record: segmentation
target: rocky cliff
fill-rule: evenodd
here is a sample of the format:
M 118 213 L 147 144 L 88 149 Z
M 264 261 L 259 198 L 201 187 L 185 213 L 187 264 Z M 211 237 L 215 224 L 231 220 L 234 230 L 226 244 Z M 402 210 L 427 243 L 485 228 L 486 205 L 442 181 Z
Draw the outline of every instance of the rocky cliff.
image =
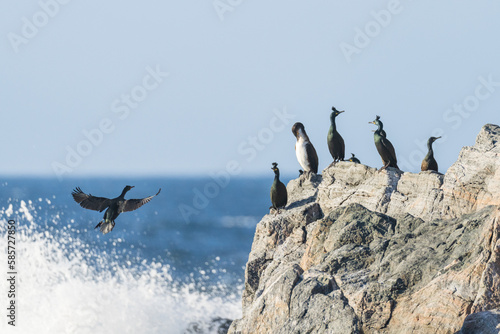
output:
M 474 146 L 463 148 L 458 159 L 444 175 L 434 172 L 406 173 L 390 168 L 384 171 L 349 162 L 340 162 L 324 170 L 321 176 L 303 176 L 288 183 L 289 204 L 285 212 L 268 214 L 258 223 L 245 274 L 245 289 L 243 293 L 243 318 L 232 323 L 228 333 L 493 333 L 497 333 L 500 301 L 500 126 L 487 125 L 482 128 Z

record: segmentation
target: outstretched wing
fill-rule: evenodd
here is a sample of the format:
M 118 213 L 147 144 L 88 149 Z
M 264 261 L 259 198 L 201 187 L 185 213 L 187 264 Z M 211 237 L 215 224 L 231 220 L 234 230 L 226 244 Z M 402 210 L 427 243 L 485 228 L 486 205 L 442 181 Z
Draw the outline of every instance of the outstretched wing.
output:
M 89 194 L 85 194 L 78 186 L 73 190 L 72 195 L 75 201 L 80 204 L 80 206 L 84 208 L 101 212 L 109 206 L 111 201 L 110 199 L 102 197 L 96 197 Z
M 141 199 L 132 199 L 126 200 L 124 204 L 123 211 L 121 212 L 126 212 L 135 210 L 139 208 L 150 201 L 151 201 L 151 199 L 159 194 L 161 190 L 161 187 L 157 193 L 157 194 Z

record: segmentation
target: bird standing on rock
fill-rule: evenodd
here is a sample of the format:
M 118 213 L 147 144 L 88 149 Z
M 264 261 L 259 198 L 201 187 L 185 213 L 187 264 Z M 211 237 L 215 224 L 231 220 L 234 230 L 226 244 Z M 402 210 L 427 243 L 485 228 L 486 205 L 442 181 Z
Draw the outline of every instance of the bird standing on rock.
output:
M 332 107 L 332 112 L 330 116 L 331 125 L 330 126 L 327 137 L 327 142 L 329 150 L 333 158 L 333 162 L 335 163 L 339 161 L 343 161 L 345 156 L 345 144 L 343 139 L 341 135 L 337 132 L 336 127 L 335 118 L 340 114 L 345 111 L 338 111 L 335 107 Z
M 432 147 L 433 142 L 442 137 L 430 137 L 427 142 L 428 152 L 424 159 L 423 160 L 421 166 L 421 171 L 434 171 L 438 172 L 438 165 L 434 157 L 433 152 L 434 154 Z
M 156 195 L 155 195 L 140 199 L 130 199 L 128 200 L 124 199 L 125 194 L 134 187 L 127 185 L 123 190 L 120 196 L 113 199 L 110 199 L 102 197 L 97 197 L 90 194 L 86 194 L 78 187 L 73 190 L 72 195 L 75 201 L 80 204 L 80 206 L 84 208 L 101 212 L 105 209 L 107 209 L 105 213 L 102 221 L 97 224 L 96 228 L 100 227 L 100 231 L 104 234 L 109 233 L 115 226 L 115 220 L 119 215 L 121 213 L 135 210 L 147 203 L 154 197 L 160 193 L 161 187 Z
M 350 157 L 348 161 L 360 164 L 361 163 L 359 159 L 355 157 L 355 154 L 353 153 L 351 153 L 352 157 L 351 158 Z
M 305 172 L 309 172 L 317 174 L 318 170 L 318 157 L 316 151 L 314 147 L 310 141 L 303 124 L 297 121 L 292 128 L 292 132 L 297 139 L 295 147 L 296 153 L 297 158 L 299 163 Z
M 279 176 L 280 176 L 278 167 L 276 162 L 272 162 L 272 169 L 275 175 L 274 181 L 271 187 L 270 194 L 272 204 L 272 208 L 273 208 L 279 212 L 280 208 L 284 208 L 287 203 L 287 190 L 285 185 L 279 180 Z
M 394 148 L 392 144 L 386 137 L 385 131 L 383 129 L 383 124 L 380 120 L 380 116 L 376 115 L 376 120 L 368 123 L 377 125 L 378 129 L 374 133 L 374 141 L 378 152 L 382 159 L 384 166 L 379 170 L 385 169 L 388 167 L 393 167 L 399 169 L 397 162 L 396 154 Z

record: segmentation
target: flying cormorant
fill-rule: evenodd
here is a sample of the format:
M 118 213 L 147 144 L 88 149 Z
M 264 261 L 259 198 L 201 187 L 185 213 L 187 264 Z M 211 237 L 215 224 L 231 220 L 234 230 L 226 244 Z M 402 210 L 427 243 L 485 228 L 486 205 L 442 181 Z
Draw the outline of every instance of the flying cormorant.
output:
M 433 142 L 442 137 L 430 137 L 427 142 L 428 152 L 424 159 L 423 160 L 421 166 L 421 171 L 427 171 L 429 170 L 438 172 L 438 165 L 435 159 L 434 158 L 432 146 Z
M 374 140 L 376 148 L 382 159 L 384 165 L 380 170 L 390 167 L 394 167 L 398 169 L 397 160 L 394 148 L 391 142 L 386 138 L 385 133 L 383 129 L 383 124 L 380 120 L 380 116 L 376 115 L 376 120 L 368 123 L 377 125 L 378 129 L 374 133 Z
M 352 154 L 352 157 L 348 160 L 351 162 L 360 163 L 360 160 L 356 158 L 354 153 L 350 153 Z
M 292 133 L 296 136 L 297 140 L 295 145 L 296 155 L 299 163 L 305 172 L 311 172 L 317 175 L 318 169 L 318 157 L 316 151 L 314 147 L 310 141 L 307 135 L 303 123 L 298 122 L 293 125 L 292 129 Z
M 147 203 L 154 197 L 160 193 L 161 187 L 156 195 L 155 195 L 140 199 L 124 199 L 125 194 L 134 187 L 127 185 L 123 190 L 120 196 L 113 199 L 110 199 L 102 197 L 97 197 L 90 194 L 85 194 L 78 186 L 73 190 L 72 195 L 75 201 L 80 204 L 80 206 L 84 208 L 101 212 L 107 208 L 102 221 L 97 224 L 96 228 L 100 227 L 100 231 L 104 234 L 108 233 L 115 227 L 115 220 L 119 215 L 121 213 L 135 210 Z
M 286 187 L 279 179 L 279 170 L 277 166 L 278 164 L 274 161 L 272 169 L 275 175 L 274 181 L 271 187 L 270 194 L 272 204 L 272 208 L 273 208 L 279 212 L 280 208 L 284 208 L 287 203 L 287 191 Z
M 328 132 L 327 138 L 327 142 L 329 150 L 333 158 L 333 162 L 335 163 L 339 161 L 343 161 L 345 156 L 345 146 L 344 141 L 341 135 L 337 132 L 336 127 L 335 119 L 339 114 L 345 112 L 337 110 L 335 107 L 332 107 L 332 112 L 330 116 L 331 125 Z

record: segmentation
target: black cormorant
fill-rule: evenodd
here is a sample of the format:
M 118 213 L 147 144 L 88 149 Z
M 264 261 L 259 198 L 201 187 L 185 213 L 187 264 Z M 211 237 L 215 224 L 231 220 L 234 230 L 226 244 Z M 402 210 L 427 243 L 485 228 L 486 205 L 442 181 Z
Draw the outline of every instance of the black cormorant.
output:
M 120 196 L 113 199 L 110 199 L 102 197 L 97 197 L 90 194 L 86 194 L 78 187 L 73 190 L 72 195 L 75 201 L 80 204 L 80 206 L 84 208 L 101 212 L 105 209 L 107 209 L 105 213 L 102 221 L 97 224 L 96 228 L 100 227 L 100 231 L 104 234 L 109 233 L 115 226 L 115 220 L 119 215 L 121 213 L 135 210 L 147 203 L 154 197 L 160 193 L 161 187 L 156 195 L 155 195 L 140 199 L 133 199 L 125 200 L 124 196 L 133 186 L 127 185 L 123 190 Z
M 345 112 L 337 110 L 335 107 L 332 107 L 332 112 L 330 116 L 331 125 L 328 132 L 327 138 L 327 142 L 329 150 L 333 158 L 333 162 L 335 163 L 339 161 L 343 161 L 345 156 L 345 146 L 344 141 L 341 135 L 337 132 L 336 127 L 335 119 L 339 114 Z
M 273 208 L 279 212 L 279 209 L 285 207 L 287 203 L 287 191 L 286 187 L 279 179 L 279 170 L 276 163 L 274 161 L 272 169 L 275 175 L 274 181 L 271 187 L 270 194 L 272 204 L 272 208 Z
M 356 158 L 354 153 L 350 153 L 352 154 L 352 157 L 348 160 L 351 162 L 360 163 L 360 160 Z
M 302 123 L 298 122 L 293 125 L 292 129 L 292 133 L 296 136 L 297 140 L 295 145 L 296 155 L 299 163 L 305 172 L 311 172 L 317 175 L 318 169 L 318 157 L 315 149 L 306 133 L 305 129 Z
M 397 160 L 394 148 L 391 142 L 387 139 L 383 130 L 383 124 L 380 120 L 380 116 L 376 116 L 376 120 L 368 123 L 378 125 L 378 129 L 374 133 L 374 140 L 376 148 L 382 159 L 384 165 L 380 170 L 390 167 L 394 167 L 398 169 Z
M 433 142 L 442 137 L 430 137 L 427 142 L 428 152 L 424 159 L 423 160 L 421 166 L 421 171 L 427 171 L 429 170 L 438 172 L 438 165 L 435 159 L 434 158 L 432 146 Z

